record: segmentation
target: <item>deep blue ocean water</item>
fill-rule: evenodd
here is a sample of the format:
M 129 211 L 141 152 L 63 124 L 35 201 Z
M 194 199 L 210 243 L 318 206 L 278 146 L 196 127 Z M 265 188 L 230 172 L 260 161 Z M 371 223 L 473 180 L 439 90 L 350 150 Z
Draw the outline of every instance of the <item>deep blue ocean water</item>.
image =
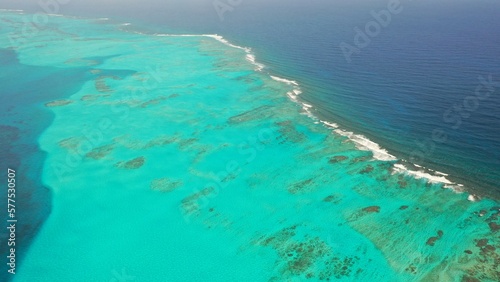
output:
M 495 1 L 400 1 L 400 12 L 392 15 L 386 27 L 382 27 L 379 33 L 348 62 L 339 46 L 343 42 L 354 46 L 355 27 L 364 30 L 367 23 L 374 19 L 370 12 L 386 11 L 389 1 L 319 1 L 187 1 L 152 1 L 137 3 L 119 1 L 102 3 L 73 1 L 60 6 L 59 13 L 92 17 L 109 17 L 119 22 L 130 22 L 156 32 L 216 33 L 239 45 L 252 47 L 259 61 L 265 64 L 269 72 L 299 81 L 304 91 L 300 98 L 315 107 L 315 114 L 325 120 L 337 123 L 343 128 L 365 135 L 398 157 L 447 174 L 454 181 L 497 198 L 500 192 L 500 96 L 494 88 L 488 98 L 481 100 L 474 98 L 475 88 L 482 83 L 478 78 L 491 76 L 494 82 L 500 81 L 500 37 L 498 33 L 500 4 Z M 38 12 L 42 7 L 8 3 L 7 8 L 22 8 Z M 434 131 L 447 136 L 445 142 L 433 140 Z M 213 3 L 218 3 L 219 14 Z

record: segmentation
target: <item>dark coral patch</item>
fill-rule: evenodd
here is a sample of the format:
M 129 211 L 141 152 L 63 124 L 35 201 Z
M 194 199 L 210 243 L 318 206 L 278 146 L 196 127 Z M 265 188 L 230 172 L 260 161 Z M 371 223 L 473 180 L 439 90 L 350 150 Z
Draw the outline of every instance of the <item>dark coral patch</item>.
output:
M 370 160 L 372 157 L 372 155 L 363 155 L 365 156 L 360 156 L 353 159 L 352 158 L 351 164 L 359 163 L 360 162 L 364 162 Z
M 476 240 L 476 246 L 479 247 L 483 247 L 487 245 L 488 243 L 488 239 L 478 239 L 480 240 Z
M 379 206 L 370 206 L 358 210 L 353 213 L 350 215 L 348 220 L 351 221 L 355 221 L 363 217 L 368 216 L 375 213 L 379 213 L 381 209 Z
M 499 213 L 493 213 L 487 220 L 487 222 L 496 221 L 498 219 Z
M 143 157 L 138 157 L 131 160 L 123 162 L 123 161 L 116 163 L 115 166 L 119 168 L 126 169 L 137 169 L 143 166 L 145 162 L 145 158 Z
M 84 156 L 88 157 L 86 158 L 91 158 L 96 160 L 104 158 L 106 156 L 111 153 L 114 147 L 114 144 L 109 144 L 107 145 L 106 145 L 95 148 Z
M 491 231 L 494 232 L 498 231 L 500 229 L 500 225 L 495 223 L 496 222 L 490 222 L 488 225 Z
M 150 187 L 153 190 L 163 192 L 170 192 L 176 189 L 181 186 L 182 186 L 183 182 L 181 181 L 174 181 L 168 178 L 162 178 L 158 179 L 155 179 L 151 182 Z
M 347 257 L 343 258 L 335 257 L 331 258 L 327 263 L 330 267 L 320 272 L 319 277 L 320 280 L 330 280 L 330 277 L 334 277 L 337 279 L 339 279 L 350 276 L 352 272 L 352 268 L 355 262 L 360 259 L 356 256 L 354 257 Z
M 431 237 L 427 240 L 426 244 L 430 246 L 434 246 L 436 241 L 440 239 L 437 237 Z
M 437 236 L 430 237 L 427 241 L 426 244 L 430 246 L 434 246 L 436 241 L 440 239 L 443 235 L 444 234 L 442 230 L 438 230 L 437 232 Z
M 368 206 L 370 207 L 366 207 L 361 210 L 368 213 L 379 213 L 380 211 L 380 207 L 378 206 Z
M 73 103 L 73 101 L 69 100 L 57 100 L 53 101 L 46 103 L 45 104 L 46 107 L 58 107 L 67 105 Z
M 481 281 L 494 281 L 498 281 L 500 265 L 500 256 L 497 251 L 498 245 L 497 241 L 492 238 L 482 238 L 474 240 L 476 247 L 480 250 L 477 254 L 477 257 L 473 258 L 478 262 L 473 267 L 469 269 L 468 274 L 471 276 L 478 277 L 477 274 L 481 274 Z M 462 280 L 465 281 L 480 281 L 478 280 Z
M 111 95 L 107 94 L 93 94 L 95 95 L 88 94 L 90 95 L 85 95 L 80 98 L 81 101 L 91 101 L 95 100 L 99 98 L 105 97 L 109 97 Z
M 199 141 L 197 138 L 191 138 L 182 140 L 178 141 L 179 149 L 184 150 L 191 146 L 192 145 Z
M 332 157 L 329 159 L 329 163 L 332 164 L 336 163 L 341 162 L 348 159 L 348 157 L 344 156 L 340 155 L 342 156 L 336 156 Z
M 483 249 L 482 247 L 482 252 L 484 253 L 493 252 L 497 249 L 494 246 L 490 245 L 486 245 L 486 247 L 485 245 Z
M 202 208 L 200 205 L 199 201 L 203 199 L 206 199 L 211 194 L 215 192 L 215 188 L 211 187 L 207 187 L 185 198 L 181 201 L 181 206 L 183 210 L 186 215 L 190 215 L 200 212 L 198 211 Z
M 360 174 L 365 174 L 373 171 L 374 169 L 372 165 L 370 165 L 366 166 L 362 171 L 361 169 Z
M 417 272 L 417 267 L 415 265 L 411 264 L 405 269 L 405 271 L 410 273 L 412 274 L 416 274 Z
M 141 108 L 143 108 L 147 107 L 151 105 L 155 105 L 161 103 L 159 102 L 163 101 L 167 99 L 166 97 L 162 97 L 154 99 L 153 99 L 145 102 L 140 105 Z
M 121 78 L 113 75 L 114 76 L 99 76 L 95 81 L 95 88 L 100 92 L 112 92 L 113 90 L 106 84 L 105 80 L 108 78 L 115 80 L 121 80 Z
M 148 142 L 144 147 L 145 149 L 155 147 L 159 147 L 167 145 L 172 143 L 178 140 L 178 138 L 174 136 L 159 136 L 154 139 Z
M 473 277 L 468 276 L 464 276 L 464 278 L 463 276 L 461 282 L 482 282 L 478 279 Z
M 313 180 L 314 179 L 307 179 L 293 184 L 288 187 L 288 191 L 293 194 L 299 193 L 300 192 L 304 192 L 308 191 L 308 187 L 312 185 L 314 183 Z
M 487 211 L 483 209 L 484 210 L 480 210 L 479 212 L 479 215 L 480 217 L 484 216 L 487 212 Z
M 407 182 L 405 181 L 398 181 L 398 185 L 401 186 L 399 187 L 403 189 L 407 187 Z
M 245 112 L 238 115 L 233 116 L 229 118 L 228 123 L 233 124 L 241 123 L 246 122 L 253 120 L 264 119 L 273 115 L 272 110 L 271 112 L 272 107 L 267 105 L 265 105 Z
M 59 141 L 58 144 L 59 146 L 69 150 L 74 150 L 80 145 L 81 139 L 76 137 L 71 137 Z
M 333 203 L 336 204 L 340 202 L 341 200 L 341 196 L 339 195 L 330 195 L 326 197 L 322 200 L 325 202 Z
M 257 241 L 261 245 L 271 247 L 276 250 L 278 257 L 276 265 L 281 273 L 279 277 L 274 277 L 278 280 L 286 279 L 287 282 L 291 279 L 305 276 L 310 279 L 319 280 L 331 280 L 334 278 L 338 279 L 350 277 L 353 272 L 355 263 L 359 261 L 359 257 L 340 257 L 335 254 L 329 245 L 328 245 L 318 237 L 307 237 L 299 239 L 294 237 L 296 233 L 296 226 L 291 226 L 269 236 L 262 237 Z
M 279 140 L 280 138 L 280 144 L 282 144 L 286 142 L 299 143 L 304 141 L 307 139 L 305 135 L 301 132 L 298 131 L 292 121 L 286 120 L 288 121 L 279 122 L 275 123 L 279 128 L 278 132 L 280 133 Z
M 81 101 L 85 101 L 94 100 L 97 98 L 96 95 L 85 95 L 81 97 Z

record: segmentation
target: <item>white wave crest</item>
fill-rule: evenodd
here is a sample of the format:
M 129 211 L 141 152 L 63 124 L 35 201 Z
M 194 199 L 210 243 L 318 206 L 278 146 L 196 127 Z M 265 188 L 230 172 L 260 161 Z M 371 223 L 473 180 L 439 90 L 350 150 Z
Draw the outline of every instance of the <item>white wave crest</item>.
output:
M 200 36 L 210 37 L 213 38 L 226 45 L 234 48 L 241 49 L 248 53 L 252 52 L 251 51 L 251 48 L 235 45 L 231 43 L 227 40 L 221 36 L 216 34 L 204 34 Z
M 244 51 L 248 54 L 245 56 L 246 60 L 250 62 L 256 67 L 255 70 L 257 71 L 261 71 L 266 67 L 262 64 L 257 62 L 254 54 L 250 53 L 252 52 L 251 48 L 239 46 L 231 43 L 223 37 L 219 35 L 215 34 L 203 34 L 199 35 L 193 34 L 154 34 L 155 36 L 174 37 L 207 37 L 212 38 L 230 47 L 240 49 Z
M 299 84 L 295 81 L 282 78 L 276 76 L 272 76 L 271 74 L 271 78 L 276 81 L 283 82 L 290 85 L 299 86 Z
M 402 164 L 395 164 L 394 167 L 394 172 L 404 173 L 410 175 L 411 175 L 418 179 L 424 178 L 433 183 L 442 183 L 451 185 L 455 185 L 456 184 L 452 182 L 445 177 L 441 175 L 433 175 L 429 173 L 424 170 L 419 170 L 417 171 L 408 169 L 407 167 Z
M 264 67 L 264 65 L 257 62 L 256 61 L 255 55 L 251 54 L 247 54 L 246 57 L 246 59 L 252 63 L 252 64 L 256 66 L 256 70 L 259 71 L 261 71 Z
M 481 199 L 480 197 L 476 195 L 470 194 L 467 199 L 472 202 L 475 202 L 480 200 Z
M 320 120 L 320 122 L 324 124 L 325 126 L 326 124 L 326 127 L 333 129 L 334 129 L 338 128 L 338 124 L 329 122 L 328 121 Z

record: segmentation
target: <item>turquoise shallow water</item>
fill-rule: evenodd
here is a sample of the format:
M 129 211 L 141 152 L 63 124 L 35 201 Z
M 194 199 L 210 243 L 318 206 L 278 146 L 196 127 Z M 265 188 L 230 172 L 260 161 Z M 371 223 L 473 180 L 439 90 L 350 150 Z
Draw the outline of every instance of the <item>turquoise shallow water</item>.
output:
M 372 152 L 357 149 L 354 143 L 306 114 L 302 106 L 291 101 L 287 94 L 297 89 L 293 83 L 275 80 L 250 61 L 248 50 L 224 42 L 220 37 L 151 35 L 126 32 L 104 21 L 52 17 L 49 25 L 27 41 L 0 41 L 0 48 L 14 48 L 21 64 L 72 70 L 86 68 L 88 76 L 80 77 L 81 87 L 69 96 L 40 102 L 39 107 L 49 108 L 55 115 L 53 122 L 38 139 L 41 149 L 47 152 L 42 182 L 52 190 L 52 212 L 29 248 L 13 281 L 117 281 L 125 275 L 135 281 L 310 281 L 327 280 L 360 281 L 476 281 L 497 281 L 499 277 L 498 203 L 487 199 L 476 202 L 467 201 L 467 193 L 457 194 L 441 185 L 393 171 L 395 161 L 375 160 Z M 23 15 L 2 12 L 0 36 L 21 31 Z

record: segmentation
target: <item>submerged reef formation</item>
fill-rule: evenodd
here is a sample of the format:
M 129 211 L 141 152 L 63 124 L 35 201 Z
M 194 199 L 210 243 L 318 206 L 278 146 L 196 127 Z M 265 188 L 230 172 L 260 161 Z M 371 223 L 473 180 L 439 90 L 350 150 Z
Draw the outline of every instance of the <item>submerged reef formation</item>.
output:
M 57 101 L 53 101 L 45 103 L 45 106 L 48 107 L 58 107 L 67 105 L 72 103 L 74 101 L 68 100 L 55 100 Z
M 144 165 L 145 161 L 145 158 L 141 156 L 127 161 L 121 161 L 115 164 L 115 165 L 117 168 L 128 169 L 137 169 Z

